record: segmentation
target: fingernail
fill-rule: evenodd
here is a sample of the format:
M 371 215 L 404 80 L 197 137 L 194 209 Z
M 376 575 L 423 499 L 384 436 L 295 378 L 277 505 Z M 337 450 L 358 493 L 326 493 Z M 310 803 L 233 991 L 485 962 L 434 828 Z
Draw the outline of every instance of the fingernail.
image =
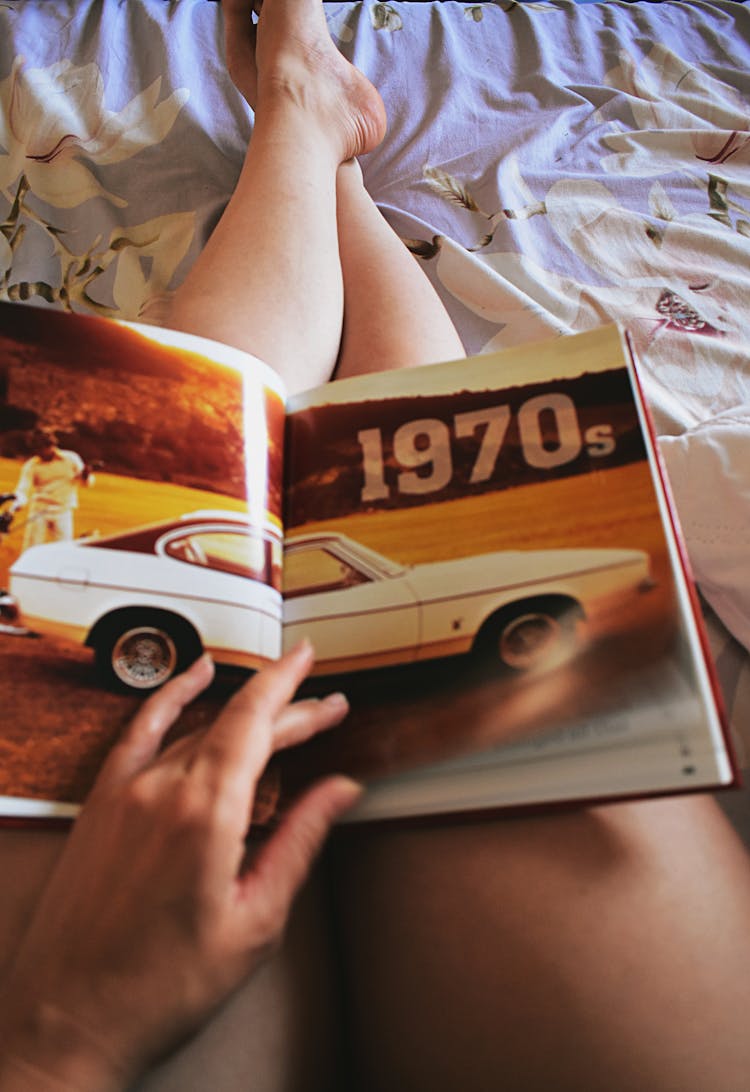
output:
M 341 796 L 341 806 L 345 809 L 354 806 L 364 794 L 365 790 L 365 785 L 347 775 L 339 775 L 338 779 Z
M 345 694 L 341 692 L 332 692 L 324 697 L 323 701 L 329 706 L 335 708 L 333 709 L 339 708 L 343 710 L 348 710 L 349 706 L 349 701 Z
M 290 651 L 290 655 L 296 658 L 305 660 L 308 659 L 312 659 L 314 655 L 313 647 L 310 641 L 307 637 L 303 637 Z
M 196 673 L 200 673 L 208 669 L 213 672 L 214 668 L 214 660 L 208 652 L 204 652 L 194 661 L 189 670 Z

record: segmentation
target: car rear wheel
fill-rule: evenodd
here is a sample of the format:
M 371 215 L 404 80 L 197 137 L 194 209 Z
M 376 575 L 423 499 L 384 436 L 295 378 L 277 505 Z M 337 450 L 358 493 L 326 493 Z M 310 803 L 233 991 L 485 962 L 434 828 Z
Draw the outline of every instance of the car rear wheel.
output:
M 528 671 L 561 663 L 573 652 L 578 643 L 577 624 L 581 616 L 580 608 L 573 602 L 541 601 L 516 605 L 501 612 L 486 623 L 477 640 L 477 648 L 481 655 L 516 671 Z
M 107 685 L 139 691 L 155 690 L 185 668 L 201 653 L 201 644 L 193 628 L 177 617 L 156 612 L 140 614 L 126 612 L 111 619 L 101 627 L 94 640 L 96 666 Z

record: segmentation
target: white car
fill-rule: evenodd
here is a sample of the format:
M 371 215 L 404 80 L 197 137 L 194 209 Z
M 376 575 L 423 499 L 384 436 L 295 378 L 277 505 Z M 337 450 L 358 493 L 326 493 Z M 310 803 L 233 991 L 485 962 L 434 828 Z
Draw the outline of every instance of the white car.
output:
M 10 568 L 10 591 L 22 624 L 36 633 L 67 638 L 94 648 L 96 664 L 106 682 L 140 690 L 153 689 L 190 664 L 205 649 L 219 662 L 255 668 L 280 655 L 282 537 L 276 528 L 254 526 L 243 516 L 224 511 L 207 511 L 109 536 L 40 545 L 26 550 Z
M 285 540 L 283 569 L 284 603 L 281 599 L 281 538 L 273 528 L 258 529 L 238 514 L 201 512 L 110 537 L 44 545 L 28 549 L 11 568 L 11 593 L 25 625 L 36 632 L 64 636 L 93 647 L 97 664 L 106 681 L 141 690 L 157 687 L 207 649 L 217 662 L 255 668 L 279 655 L 282 609 L 285 646 L 306 634 L 316 648 L 316 673 L 346 672 L 473 651 L 519 671 L 548 664 L 575 645 L 580 622 L 652 587 L 648 555 L 639 550 L 571 549 L 499 552 L 414 566 L 401 565 L 340 534 L 296 535 Z
M 328 533 L 287 538 L 284 555 L 284 641 L 287 646 L 307 634 L 316 649 L 316 673 L 342 672 L 453 655 L 473 651 L 519 671 L 544 666 L 565 653 L 576 643 L 579 622 L 606 612 L 619 603 L 653 588 L 648 554 L 636 549 L 564 549 L 525 551 L 501 551 L 457 559 L 408 566 L 397 563 L 343 535 Z

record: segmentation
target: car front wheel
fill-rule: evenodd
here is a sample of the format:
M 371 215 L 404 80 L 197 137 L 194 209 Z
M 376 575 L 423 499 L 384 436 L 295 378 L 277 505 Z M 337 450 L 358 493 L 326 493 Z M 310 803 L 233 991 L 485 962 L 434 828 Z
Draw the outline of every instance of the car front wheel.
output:
M 140 691 L 154 690 L 161 686 L 177 673 L 185 669 L 201 652 L 201 643 L 191 626 L 176 617 L 156 612 L 136 616 L 129 611 L 109 620 L 101 626 L 93 641 L 97 668 L 104 681 L 111 686 Z

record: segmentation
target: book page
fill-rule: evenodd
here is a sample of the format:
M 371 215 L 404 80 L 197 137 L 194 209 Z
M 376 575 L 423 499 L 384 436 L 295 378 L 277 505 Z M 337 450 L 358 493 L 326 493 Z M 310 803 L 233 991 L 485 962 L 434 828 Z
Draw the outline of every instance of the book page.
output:
M 0 796 L 80 802 L 85 796 L 104 755 L 144 696 L 207 649 L 221 668 L 210 691 L 185 713 L 184 730 L 208 723 L 244 674 L 237 672 L 278 656 L 280 649 L 282 516 L 283 395 L 275 374 L 254 358 L 201 339 L 147 327 L 4 304 L 0 306 L 0 513 L 4 515 L 0 537 Z M 14 811 L 6 799 L 0 811 Z
M 336 383 L 288 403 L 284 642 L 306 633 L 316 646 L 321 689 L 342 688 L 353 703 L 348 723 L 287 759 L 291 780 L 312 770 L 340 769 L 371 782 L 434 764 L 474 756 L 473 773 L 481 764 L 537 763 L 537 756 L 616 748 L 619 770 L 592 787 L 579 758 L 564 782 L 563 798 L 683 784 L 712 783 L 730 777 L 715 713 L 696 669 L 697 648 L 689 605 L 678 583 L 629 369 L 618 330 L 611 328 L 500 354 Z M 557 797 L 553 774 L 532 777 L 535 800 Z M 642 760 L 644 739 L 660 756 L 656 768 Z

